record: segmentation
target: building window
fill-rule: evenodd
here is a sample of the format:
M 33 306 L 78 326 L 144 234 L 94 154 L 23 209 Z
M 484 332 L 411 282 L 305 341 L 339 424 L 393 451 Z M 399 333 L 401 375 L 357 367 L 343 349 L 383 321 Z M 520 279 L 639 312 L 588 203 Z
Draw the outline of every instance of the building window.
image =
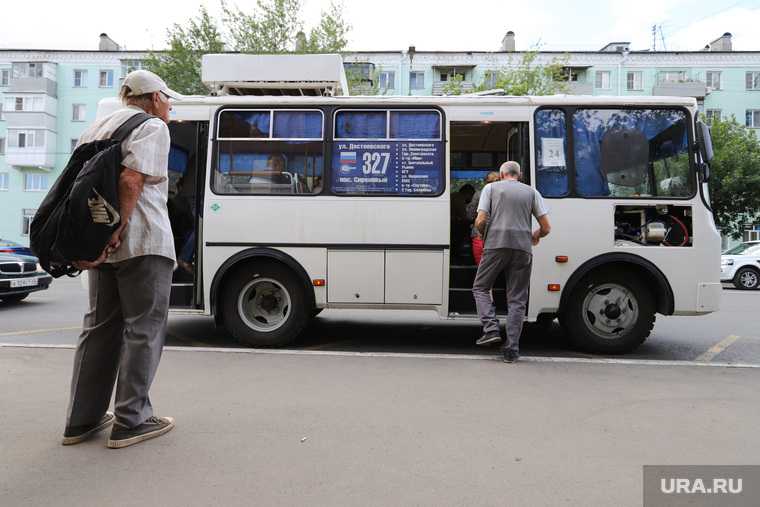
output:
M 760 72 L 746 72 L 746 90 L 760 90 Z
M 760 128 L 760 110 L 746 110 L 746 126 L 750 128 Z
M 74 70 L 74 87 L 79 88 L 86 87 L 87 75 L 87 70 Z
M 0 172 L 0 191 L 7 191 L 9 188 L 9 173 L 5 172 Z
M 143 67 L 143 60 L 121 60 L 121 74 L 122 80 L 128 74 L 133 71 L 137 70 L 141 70 Z
M 43 64 L 38 62 L 28 63 L 22 62 L 20 63 L 14 63 L 12 67 L 12 72 L 13 78 L 38 78 L 42 77 L 43 69 Z
M 609 90 L 611 87 L 611 71 L 596 71 L 596 80 L 595 87 L 598 89 Z
M 74 152 L 78 144 L 78 138 L 72 138 L 70 141 L 70 152 Z
M 48 186 L 48 178 L 47 174 L 30 173 L 26 173 L 24 177 L 24 190 L 28 192 L 32 192 L 43 191 L 47 190 Z
M 492 89 L 496 88 L 498 79 L 498 71 L 486 71 L 484 79 L 484 85 L 486 89 Z
M 638 71 L 628 71 L 627 74 L 627 91 L 639 91 L 643 90 L 642 77 L 642 72 Z
M 719 121 L 721 121 L 721 110 L 719 109 L 707 109 L 705 112 L 708 122 Z
M 23 97 L 15 97 L 15 103 L 14 110 L 17 111 L 23 111 L 24 109 L 24 102 Z
M 8 86 L 10 77 L 10 70 L 8 69 L 4 69 L 0 70 L 0 86 L 4 87 Z
M 37 209 L 22 209 L 22 216 L 21 235 L 28 236 L 30 232 L 30 226 L 33 219 L 36 213 Z
M 72 104 L 72 121 L 85 121 L 86 109 L 86 104 Z
M 101 70 L 99 73 L 99 88 L 113 88 L 113 70 Z
M 6 145 L 5 139 L 4 137 L 0 137 L 0 155 L 4 155 L 5 153 L 5 143 Z
M 40 147 L 44 146 L 44 131 L 26 130 L 11 130 L 10 133 L 8 146 L 12 148 L 23 148 Z
M 410 73 L 410 90 L 423 90 L 425 87 L 424 79 L 425 73 L 420 71 L 414 71 Z
M 686 81 L 686 72 L 682 71 L 663 71 L 658 73 L 658 83 L 681 83 Z
M 4 120 L 4 116 L 3 112 L 4 108 L 4 104 L 1 100 L 0 102 L 0 121 Z
M 384 71 L 380 72 L 378 77 L 379 87 L 382 90 L 391 90 L 395 89 L 395 71 Z
M 706 86 L 712 90 L 721 90 L 721 72 L 717 71 L 706 71 Z

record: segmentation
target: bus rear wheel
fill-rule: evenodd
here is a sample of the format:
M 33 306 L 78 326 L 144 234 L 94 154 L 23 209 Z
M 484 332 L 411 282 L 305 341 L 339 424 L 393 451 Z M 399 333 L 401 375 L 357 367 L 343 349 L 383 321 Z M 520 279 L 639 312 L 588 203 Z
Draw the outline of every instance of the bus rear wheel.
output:
M 286 267 L 272 263 L 262 263 L 245 265 L 235 270 L 227 279 L 225 286 L 222 307 L 225 326 L 235 339 L 244 344 L 260 347 L 272 347 L 283 346 L 295 340 L 307 323 L 310 312 L 302 285 L 295 274 Z
M 655 304 L 652 292 L 632 274 L 605 271 L 590 274 L 580 281 L 572 291 L 560 318 L 563 327 L 574 345 L 589 352 L 607 354 L 618 354 L 630 352 L 644 342 L 652 330 L 655 320 Z

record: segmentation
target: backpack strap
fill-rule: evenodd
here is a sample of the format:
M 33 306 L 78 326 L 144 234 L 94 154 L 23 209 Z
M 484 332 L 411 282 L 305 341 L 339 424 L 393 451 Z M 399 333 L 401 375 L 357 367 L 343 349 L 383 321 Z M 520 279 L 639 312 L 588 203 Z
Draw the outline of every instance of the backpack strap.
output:
M 137 113 L 126 120 L 111 136 L 111 140 L 121 143 L 130 135 L 133 130 L 148 120 L 156 117 L 147 113 Z

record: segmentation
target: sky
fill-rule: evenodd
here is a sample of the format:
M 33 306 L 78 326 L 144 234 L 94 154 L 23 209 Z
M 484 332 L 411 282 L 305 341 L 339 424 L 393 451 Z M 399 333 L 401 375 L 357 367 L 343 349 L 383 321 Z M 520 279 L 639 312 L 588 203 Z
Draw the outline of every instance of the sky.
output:
M 506 30 L 515 31 L 518 51 L 538 47 L 544 50 L 598 50 L 610 41 L 630 41 L 632 50 L 646 50 L 652 47 L 652 25 L 661 26 L 662 36 L 657 32 L 657 50 L 698 50 L 725 32 L 732 32 L 734 50 L 760 50 L 760 0 L 606 0 L 532 0 L 519 2 L 506 0 L 345 0 L 344 15 L 351 27 L 348 50 L 403 50 L 414 44 L 417 50 L 498 50 Z M 128 50 L 164 49 L 167 27 L 197 15 L 199 5 L 206 5 L 212 15 L 221 16 L 219 0 L 183 0 L 179 2 L 148 0 L 115 1 L 111 0 L 37 0 L 34 4 L 37 15 L 22 2 L 3 2 L 0 6 L 0 20 L 25 20 L 29 22 L 4 22 L 0 37 L 0 49 L 18 48 L 41 49 L 97 49 L 98 35 L 103 31 Z M 329 7 L 329 0 L 302 0 L 304 21 L 307 29 L 317 23 L 321 11 Z M 226 0 L 246 11 L 255 9 L 256 0 Z

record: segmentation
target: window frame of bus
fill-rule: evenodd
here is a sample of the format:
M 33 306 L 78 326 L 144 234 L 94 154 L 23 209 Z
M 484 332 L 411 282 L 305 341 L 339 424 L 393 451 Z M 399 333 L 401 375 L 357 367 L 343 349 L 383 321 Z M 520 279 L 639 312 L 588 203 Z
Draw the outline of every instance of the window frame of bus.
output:
M 446 117 L 442 108 L 434 105 L 420 107 L 419 105 L 399 106 L 390 107 L 382 105 L 370 106 L 348 107 L 336 107 L 332 112 L 331 121 L 332 125 L 329 142 L 329 172 L 327 176 L 329 180 L 329 194 L 340 197 L 360 197 L 364 198 L 383 197 L 416 198 L 437 198 L 446 193 L 449 187 L 447 172 L 448 154 L 446 148 L 445 125 Z M 428 194 L 408 195 L 393 193 L 346 193 L 334 192 L 332 188 L 332 157 L 335 143 L 350 141 L 371 142 L 391 142 L 395 141 L 418 142 L 441 142 L 444 150 L 443 156 L 442 179 L 443 184 L 440 192 Z M 384 111 L 386 115 L 386 138 L 339 138 L 335 137 L 336 129 L 336 116 L 338 112 L 369 112 Z M 437 112 L 439 116 L 439 137 L 435 139 L 425 139 L 389 138 L 390 132 L 390 112 L 421 112 Z
M 562 196 L 542 196 L 546 199 L 563 199 L 572 198 L 594 200 L 637 200 L 650 201 L 654 200 L 683 201 L 692 201 L 698 193 L 698 182 L 696 176 L 696 167 L 694 147 L 694 118 L 690 110 L 684 106 L 646 104 L 636 105 L 605 105 L 586 105 L 582 106 L 574 105 L 559 105 L 555 106 L 543 105 L 537 108 L 533 114 L 533 125 L 532 134 L 534 143 L 533 156 L 537 175 L 538 145 L 538 138 L 536 134 L 536 114 L 543 110 L 561 110 L 565 115 L 565 123 L 568 152 L 566 156 L 566 167 L 568 174 L 568 192 Z M 642 196 L 638 197 L 632 196 L 582 196 L 577 193 L 575 159 L 575 142 L 573 124 L 573 117 L 576 111 L 581 110 L 640 110 L 643 109 L 668 110 L 684 112 L 687 125 L 687 136 L 690 177 L 689 184 L 693 183 L 692 194 L 686 197 L 662 196 Z M 535 189 L 540 191 L 536 185 Z
M 280 105 L 276 107 L 262 107 L 257 104 L 250 107 L 241 107 L 237 106 L 229 107 L 222 106 L 218 108 L 214 116 L 215 124 L 211 140 L 213 144 L 211 164 L 211 170 L 209 176 L 209 188 L 214 195 L 243 197 L 256 196 L 267 196 L 283 198 L 302 197 L 315 197 L 326 193 L 327 161 L 326 155 L 330 144 L 326 135 L 327 130 L 325 110 L 315 106 L 306 108 L 296 105 Z M 322 142 L 323 185 L 319 193 L 282 194 L 270 193 L 224 193 L 216 191 L 214 175 L 217 170 L 217 165 L 219 156 L 217 144 L 222 141 L 250 141 L 254 142 L 287 141 Z M 219 134 L 221 113 L 233 111 L 258 112 L 269 112 L 269 135 L 272 136 L 274 132 L 274 113 L 279 111 L 294 112 L 320 112 L 322 119 L 322 138 L 276 138 L 268 137 L 252 138 L 220 138 Z

